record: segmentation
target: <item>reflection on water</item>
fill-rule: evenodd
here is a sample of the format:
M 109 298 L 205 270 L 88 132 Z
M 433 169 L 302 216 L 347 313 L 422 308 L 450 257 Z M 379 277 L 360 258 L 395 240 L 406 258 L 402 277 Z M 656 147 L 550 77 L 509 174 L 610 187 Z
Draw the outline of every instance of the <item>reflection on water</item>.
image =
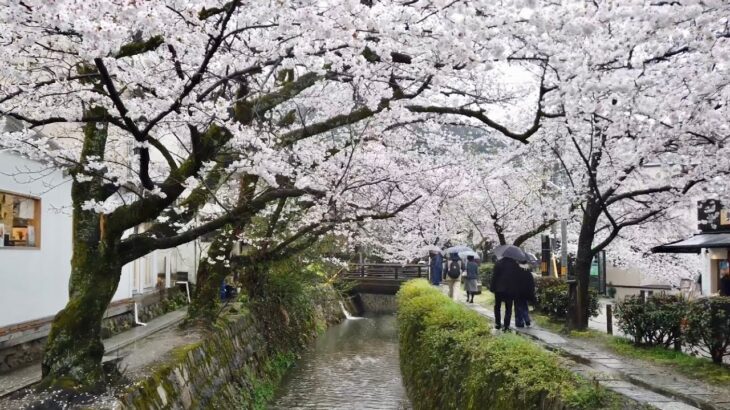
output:
M 305 353 L 297 365 L 286 378 L 271 409 L 411 409 L 401 379 L 399 365 L 396 320 L 394 315 L 383 316 L 370 317 L 360 320 L 349 320 L 331 328 L 317 339 L 315 346 Z

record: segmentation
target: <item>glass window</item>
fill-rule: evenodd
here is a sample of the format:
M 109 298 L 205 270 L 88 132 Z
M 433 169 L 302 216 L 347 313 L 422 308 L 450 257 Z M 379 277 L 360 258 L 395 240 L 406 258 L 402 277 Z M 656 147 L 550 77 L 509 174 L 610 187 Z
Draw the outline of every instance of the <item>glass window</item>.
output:
M 36 248 L 40 247 L 40 200 L 29 197 L 6 192 L 0 191 L 0 247 L 25 247 Z
M 723 277 L 730 274 L 730 260 L 717 260 L 717 275 L 715 279 L 716 281 L 713 286 L 712 293 L 717 292 L 721 290 L 721 283 Z

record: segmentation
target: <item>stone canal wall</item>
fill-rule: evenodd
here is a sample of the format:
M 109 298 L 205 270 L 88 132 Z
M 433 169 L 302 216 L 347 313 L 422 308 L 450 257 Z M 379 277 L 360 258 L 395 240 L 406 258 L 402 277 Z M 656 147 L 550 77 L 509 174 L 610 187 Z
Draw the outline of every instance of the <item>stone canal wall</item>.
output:
M 363 307 L 365 312 L 376 314 L 380 314 L 395 313 L 397 309 L 397 303 L 395 295 L 389 295 L 367 294 L 360 294 Z
M 343 317 L 337 293 L 330 287 L 321 286 L 307 293 L 307 307 L 282 305 L 268 306 L 263 311 L 244 307 L 236 314 L 229 314 L 219 320 L 215 329 L 208 334 L 202 342 L 176 349 L 166 361 L 157 365 L 150 376 L 133 384 L 119 399 L 123 408 L 138 409 L 236 408 L 261 408 L 270 397 L 275 387 L 286 370 L 295 361 L 297 351 L 303 347 L 328 325 L 340 321 Z M 277 316 L 259 320 L 264 314 Z M 307 314 L 296 311 L 305 309 Z

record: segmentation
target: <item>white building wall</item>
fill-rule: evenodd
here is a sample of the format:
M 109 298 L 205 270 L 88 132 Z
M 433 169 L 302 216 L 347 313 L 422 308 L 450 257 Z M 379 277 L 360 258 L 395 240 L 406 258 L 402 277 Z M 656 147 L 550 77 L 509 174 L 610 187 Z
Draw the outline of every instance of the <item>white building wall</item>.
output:
M 0 190 L 41 198 L 40 249 L 0 247 L 0 326 L 31 320 L 53 315 L 66 304 L 70 271 L 70 262 L 72 251 L 72 231 L 70 182 L 59 170 L 38 181 L 32 181 L 39 176 L 38 172 L 47 168 L 45 165 L 25 159 L 7 151 L 0 151 Z
M 39 176 L 38 171 L 43 170 L 47 173 L 47 166 L 24 158 L 11 152 L 0 151 L 0 190 L 41 199 L 41 236 L 39 249 L 0 247 L 0 327 L 53 316 L 68 302 L 68 284 L 71 272 L 72 242 L 72 217 L 71 180 L 60 171 L 52 172 L 39 180 L 33 181 Z M 157 251 L 124 266 L 113 301 L 131 298 L 136 294 L 156 289 L 157 273 L 165 273 L 165 256 L 170 267 L 176 266 L 179 271 L 188 271 L 193 282 L 201 246 L 190 243 L 176 249 Z M 175 286 L 173 269 L 171 285 Z
M 703 259 L 702 282 L 702 294 L 706 296 L 717 294 L 719 289 L 717 260 L 727 260 L 729 255 L 726 249 L 703 249 L 701 254 Z

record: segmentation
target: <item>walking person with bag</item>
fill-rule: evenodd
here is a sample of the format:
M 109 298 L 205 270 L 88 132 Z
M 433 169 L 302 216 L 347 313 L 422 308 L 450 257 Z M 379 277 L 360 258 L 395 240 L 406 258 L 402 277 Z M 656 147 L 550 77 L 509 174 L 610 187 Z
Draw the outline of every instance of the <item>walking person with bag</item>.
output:
M 460 281 L 461 272 L 462 268 L 461 265 L 461 261 L 457 253 L 451 253 L 450 256 L 450 261 L 448 265 L 447 276 L 447 281 L 449 288 L 449 298 L 453 299 L 455 285 Z

